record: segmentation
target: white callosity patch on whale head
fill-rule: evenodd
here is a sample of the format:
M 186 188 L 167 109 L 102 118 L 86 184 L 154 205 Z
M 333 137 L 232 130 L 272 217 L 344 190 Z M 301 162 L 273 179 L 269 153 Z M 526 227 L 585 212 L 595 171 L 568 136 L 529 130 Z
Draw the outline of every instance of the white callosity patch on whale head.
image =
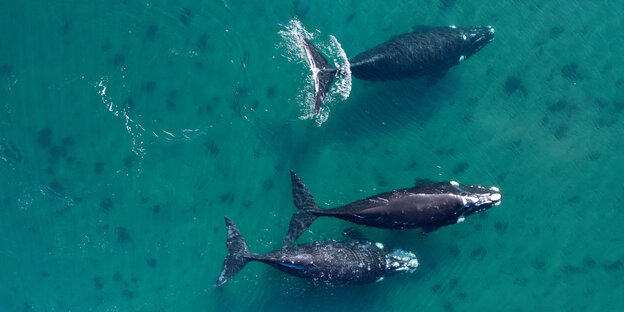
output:
M 490 195 L 490 199 L 493 203 L 494 206 L 500 205 L 502 196 L 500 193 L 495 193 Z
M 463 40 L 467 40 L 467 36 L 464 34 L 462 34 L 462 36 Z
M 461 61 L 465 60 L 465 56 L 463 55 L 461 55 L 459 59 L 459 62 L 463 62 Z
M 418 267 L 419 263 L 417 259 L 415 258 L 414 258 L 410 260 L 409 261 L 407 265 L 411 268 L 410 271 L 411 272 L 412 272 Z
M 450 25 L 449 28 L 456 29 L 456 26 L 454 25 Z
M 411 273 L 415 271 L 419 264 L 417 259 L 415 255 L 411 252 L 400 250 L 396 250 L 387 255 L 386 262 L 386 267 L 392 271 L 397 272 L 407 272 Z
M 489 32 L 492 34 L 496 33 L 495 32 L 495 29 L 491 26 L 486 26 L 489 28 Z
M 384 249 L 384 245 L 382 243 L 376 242 L 375 245 L 380 249 Z
M 454 186 L 459 186 L 459 183 L 455 181 L 450 181 L 450 184 Z
M 490 190 L 497 192 L 500 192 L 500 189 L 496 187 L 492 186 L 494 187 L 490 187 Z
M 462 197 L 467 204 L 470 205 L 474 204 L 479 205 L 479 198 L 474 196 L 466 196 Z
M 461 223 L 461 222 L 465 221 L 465 216 L 463 215 L 459 215 L 461 216 L 457 219 L 457 223 Z

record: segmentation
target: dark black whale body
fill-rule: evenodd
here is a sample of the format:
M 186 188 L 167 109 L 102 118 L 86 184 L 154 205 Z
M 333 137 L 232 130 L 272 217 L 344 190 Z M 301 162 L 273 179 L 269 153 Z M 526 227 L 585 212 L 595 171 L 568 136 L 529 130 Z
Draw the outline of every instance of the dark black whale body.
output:
M 428 232 L 432 231 L 440 227 L 461 222 L 469 215 L 480 212 L 501 203 L 501 192 L 495 187 L 488 188 L 477 185 L 462 185 L 454 181 L 427 184 L 380 194 L 348 204 L 344 206 L 331 209 L 320 209 L 301 180 L 291 171 L 294 204 L 299 210 L 292 216 L 288 232 L 284 242 L 284 247 L 292 244 L 312 223 L 318 216 L 329 216 L 338 218 L 361 225 L 392 229 L 421 228 Z
M 402 272 L 412 272 L 418 267 L 418 262 L 413 253 L 398 250 L 387 253 L 381 244 L 368 241 L 349 240 L 342 242 L 318 242 L 287 247 L 264 255 L 251 253 L 239 231 L 229 218 L 225 217 L 228 232 L 227 245 L 229 253 L 224 262 L 222 272 L 215 285 L 220 286 L 226 282 L 242 268 L 248 261 L 257 261 L 266 263 L 284 272 L 298 277 L 333 283 L 364 283 L 378 280 L 391 273 Z
M 352 75 L 360 79 L 373 81 L 401 79 L 425 75 L 441 76 L 451 67 L 456 65 L 476 53 L 494 38 L 494 30 L 491 26 L 483 27 L 422 27 L 417 31 L 397 36 L 369 50 L 359 54 L 350 60 L 350 68 Z M 319 69 L 315 82 L 315 113 L 319 110 L 328 92 L 334 77 L 343 71 L 332 67 L 318 50 L 306 39 L 301 36 L 308 58 L 308 62 L 313 69 Z
M 375 81 L 380 80 L 391 80 L 402 79 L 422 75 L 443 73 L 453 66 L 458 64 L 478 51 L 494 38 L 494 28 L 489 27 L 474 27 L 464 28 L 446 27 L 430 28 L 422 31 L 418 31 L 397 36 L 388 41 L 358 55 L 350 61 L 352 75 L 360 79 Z

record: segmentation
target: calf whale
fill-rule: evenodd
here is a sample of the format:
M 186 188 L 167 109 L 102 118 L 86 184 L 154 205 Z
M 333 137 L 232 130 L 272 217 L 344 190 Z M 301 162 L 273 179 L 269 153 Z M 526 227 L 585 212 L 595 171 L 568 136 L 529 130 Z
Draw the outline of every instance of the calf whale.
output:
M 382 280 L 388 274 L 403 272 L 414 272 L 418 266 L 418 261 L 413 253 L 400 250 L 386 252 L 382 244 L 361 240 L 348 240 L 341 242 L 319 242 L 297 245 L 280 249 L 266 254 L 257 254 L 250 252 L 244 239 L 235 225 L 229 218 L 225 217 L 227 229 L 227 248 L 229 253 L 226 257 L 221 273 L 215 285 L 220 286 L 224 284 L 246 265 L 249 261 L 257 261 L 265 263 L 284 272 L 298 277 L 333 283 L 363 283 Z
M 451 26 L 447 27 L 419 27 L 417 31 L 396 36 L 388 41 L 359 54 L 349 61 L 349 68 L 352 75 L 360 79 L 373 81 L 394 80 L 424 75 L 441 76 L 452 67 L 473 55 L 494 39 L 494 29 L 490 26 L 460 27 Z M 302 35 L 297 35 L 306 53 L 306 59 L 314 74 L 313 80 L 315 92 L 315 114 L 319 111 L 327 95 L 334 77 L 345 73 L 345 68 L 334 68 L 309 40 Z
M 327 216 L 339 218 L 354 223 L 372 227 L 394 229 L 421 228 L 426 232 L 430 232 L 447 225 L 463 222 L 467 216 L 483 211 L 489 208 L 500 204 L 502 196 L 498 188 L 494 187 L 487 188 L 479 185 L 463 185 L 454 181 L 425 184 L 375 195 L 343 206 L 331 209 L 321 209 L 299 177 L 291 170 L 291 175 L 293 199 L 295 205 L 299 210 L 293 214 L 289 225 L 289 229 L 284 241 L 284 246 L 290 246 L 310 226 L 315 219 L 321 216 Z

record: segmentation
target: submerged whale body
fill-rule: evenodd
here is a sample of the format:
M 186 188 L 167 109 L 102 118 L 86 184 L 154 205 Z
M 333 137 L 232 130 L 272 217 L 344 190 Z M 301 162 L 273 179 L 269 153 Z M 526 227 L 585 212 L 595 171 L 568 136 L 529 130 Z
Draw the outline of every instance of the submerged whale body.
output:
M 467 216 L 483 211 L 493 206 L 499 205 L 502 197 L 498 188 L 494 187 L 487 188 L 479 185 L 463 185 L 453 181 L 447 182 L 431 183 L 380 194 L 339 207 L 331 209 L 321 209 L 303 183 L 295 173 L 291 171 L 293 199 L 295 205 L 299 210 L 292 216 L 287 234 L 284 241 L 284 246 L 290 246 L 310 226 L 315 219 L 321 216 L 327 216 L 339 218 L 354 223 L 372 227 L 394 229 L 421 228 L 428 233 L 440 227 L 463 222 Z
M 215 286 L 222 286 L 250 261 L 257 261 L 265 263 L 284 272 L 298 277 L 333 283 L 363 283 L 377 281 L 392 273 L 407 272 L 413 272 L 418 266 L 418 261 L 413 253 L 398 250 L 386 252 L 382 244 L 359 240 L 349 240 L 341 242 L 320 242 L 291 246 L 265 254 L 257 254 L 250 252 L 244 239 L 235 225 L 229 218 L 225 217 L 227 229 L 227 248 L 229 253 L 225 259 L 222 271 Z
M 491 26 L 481 27 L 422 27 L 417 31 L 397 36 L 388 41 L 359 54 L 350 60 L 350 70 L 353 76 L 360 79 L 373 81 L 394 80 L 425 75 L 441 76 L 451 67 L 456 65 L 473 55 L 494 39 L 494 30 Z M 308 63 L 316 74 L 314 79 L 315 95 L 315 113 L 319 111 L 326 97 L 334 77 L 341 74 L 344 70 L 333 67 L 328 62 L 310 41 L 300 35 L 300 39 L 306 52 Z

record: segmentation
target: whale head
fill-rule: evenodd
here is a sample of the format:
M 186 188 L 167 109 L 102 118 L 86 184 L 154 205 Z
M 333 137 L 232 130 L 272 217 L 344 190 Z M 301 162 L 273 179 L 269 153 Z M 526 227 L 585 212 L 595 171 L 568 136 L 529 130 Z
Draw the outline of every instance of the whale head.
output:
M 461 223 L 466 216 L 484 211 L 494 206 L 500 205 L 502 197 L 500 190 L 496 187 L 487 187 L 479 185 L 464 185 L 454 181 L 448 182 L 453 189 L 453 193 L 461 198 L 464 206 L 463 212 L 457 221 Z
M 495 31 L 492 26 L 476 26 L 474 27 L 469 27 L 461 29 L 461 35 L 464 42 L 463 49 L 463 53 L 458 61 L 460 62 L 478 52 L 479 51 L 494 39 L 494 35 Z

